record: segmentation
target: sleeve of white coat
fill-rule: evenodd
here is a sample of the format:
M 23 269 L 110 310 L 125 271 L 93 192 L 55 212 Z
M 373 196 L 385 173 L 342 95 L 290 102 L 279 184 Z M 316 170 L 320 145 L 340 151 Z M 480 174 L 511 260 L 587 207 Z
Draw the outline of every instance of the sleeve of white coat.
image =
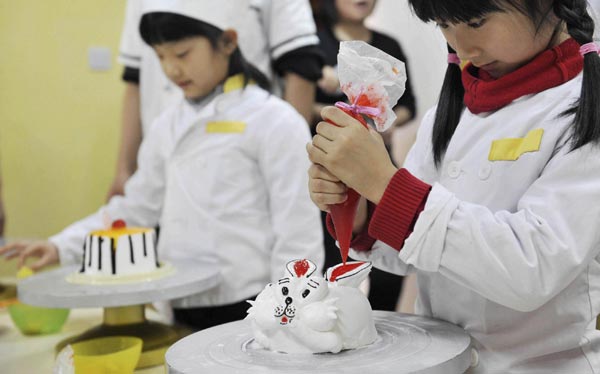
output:
M 163 201 L 165 184 L 165 158 L 163 154 L 164 148 L 161 144 L 161 137 L 158 131 L 154 131 L 143 140 L 138 157 L 138 168 L 125 185 L 124 196 L 115 196 L 97 212 L 83 219 L 72 224 L 56 235 L 50 237 L 49 241 L 56 245 L 59 251 L 59 257 L 61 265 L 70 265 L 80 263 L 82 256 L 84 239 L 91 231 L 104 228 L 104 218 L 105 214 L 110 220 L 123 219 L 130 226 L 155 227 L 158 223 Z
M 543 305 L 571 283 L 600 251 L 600 237 L 596 226 L 600 220 L 600 155 L 590 144 L 575 151 L 569 151 L 569 146 L 564 146 L 551 158 L 540 176 L 528 189 L 519 201 L 516 212 L 501 211 L 493 212 L 484 206 L 461 201 L 441 185 L 435 184 L 411 234 L 399 254 L 402 261 L 424 271 L 437 272 L 497 303 L 519 311 L 532 311 Z
M 285 54 L 293 50 L 303 47 L 313 45 L 318 45 L 319 41 L 316 32 L 316 27 L 313 19 L 309 1 L 307 0 L 270 0 L 267 8 L 264 13 L 264 26 L 267 30 L 271 59 L 276 60 Z
M 139 31 L 139 25 L 141 18 L 141 0 L 128 0 L 126 5 L 124 23 L 121 36 L 118 59 L 118 62 L 128 67 L 140 69 L 140 66 L 143 43 Z
M 284 110 L 269 111 L 271 115 L 278 117 L 274 127 L 263 140 L 259 154 L 260 169 L 268 187 L 271 223 L 275 238 L 271 258 L 271 277 L 273 281 L 282 277 L 282 271 L 289 260 L 304 258 L 309 259 L 317 265 L 318 271 L 322 271 L 324 260 L 323 237 L 319 210 L 311 201 L 308 190 L 308 169 L 310 165 L 305 147 L 310 140 L 310 135 L 306 121 L 290 106 L 285 104 Z

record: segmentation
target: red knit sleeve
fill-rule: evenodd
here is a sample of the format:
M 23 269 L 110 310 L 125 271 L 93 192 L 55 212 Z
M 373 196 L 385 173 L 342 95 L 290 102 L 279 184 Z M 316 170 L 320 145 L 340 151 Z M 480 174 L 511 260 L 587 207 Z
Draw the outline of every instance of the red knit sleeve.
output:
M 423 211 L 428 196 L 431 189 L 430 185 L 413 176 L 409 171 L 403 168 L 396 173 L 388 185 L 380 202 L 377 206 L 373 215 L 370 221 L 368 231 L 370 236 L 379 240 L 387 244 L 398 251 L 402 248 L 406 239 L 412 232 L 416 221 L 419 215 Z
M 394 176 L 386 189 L 379 205 L 376 206 L 368 201 L 368 226 L 352 238 L 351 247 L 358 251 L 369 251 L 376 240 L 380 240 L 399 251 L 402 247 L 407 237 L 411 234 L 419 214 L 423 211 L 431 186 L 414 177 L 405 169 L 400 169 Z M 326 220 L 327 228 L 332 237 L 336 238 L 334 224 L 329 213 Z

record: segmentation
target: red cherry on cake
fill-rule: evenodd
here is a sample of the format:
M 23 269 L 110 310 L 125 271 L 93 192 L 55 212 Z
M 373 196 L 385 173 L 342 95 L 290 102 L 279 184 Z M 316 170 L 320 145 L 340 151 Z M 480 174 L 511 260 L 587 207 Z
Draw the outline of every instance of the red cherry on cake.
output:
M 113 221 L 112 226 L 113 229 L 119 229 L 126 228 L 126 223 L 124 220 L 120 219 Z

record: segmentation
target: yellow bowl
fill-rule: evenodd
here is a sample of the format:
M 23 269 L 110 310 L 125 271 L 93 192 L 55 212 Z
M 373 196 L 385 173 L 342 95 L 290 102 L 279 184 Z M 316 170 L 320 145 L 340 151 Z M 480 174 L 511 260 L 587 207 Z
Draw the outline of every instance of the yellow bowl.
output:
M 142 340 L 136 337 L 120 336 L 97 338 L 72 344 L 73 354 L 73 361 L 76 374 L 80 373 L 91 374 L 120 374 L 133 373 L 140 357 L 142 346 Z
M 69 314 L 70 309 L 46 308 L 32 306 L 18 302 L 8 306 L 8 310 L 11 318 L 22 334 L 27 335 L 49 334 L 59 332 L 66 321 Z

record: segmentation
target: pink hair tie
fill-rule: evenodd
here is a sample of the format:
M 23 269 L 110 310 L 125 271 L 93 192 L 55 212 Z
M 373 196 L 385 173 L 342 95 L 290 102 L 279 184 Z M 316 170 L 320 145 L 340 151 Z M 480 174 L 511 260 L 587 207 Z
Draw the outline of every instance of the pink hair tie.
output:
M 460 66 L 461 62 L 461 61 L 457 54 L 455 53 L 448 53 L 448 63 L 451 64 L 455 64 Z
M 344 102 L 335 102 L 335 106 L 341 109 L 349 111 L 354 114 L 364 114 L 368 116 L 376 117 L 381 114 L 381 110 L 377 108 L 365 106 L 362 106 L 354 104 L 348 104 Z
M 592 42 L 581 45 L 579 51 L 582 56 L 583 56 L 589 53 L 600 53 L 600 46 L 599 46 L 593 42 Z

